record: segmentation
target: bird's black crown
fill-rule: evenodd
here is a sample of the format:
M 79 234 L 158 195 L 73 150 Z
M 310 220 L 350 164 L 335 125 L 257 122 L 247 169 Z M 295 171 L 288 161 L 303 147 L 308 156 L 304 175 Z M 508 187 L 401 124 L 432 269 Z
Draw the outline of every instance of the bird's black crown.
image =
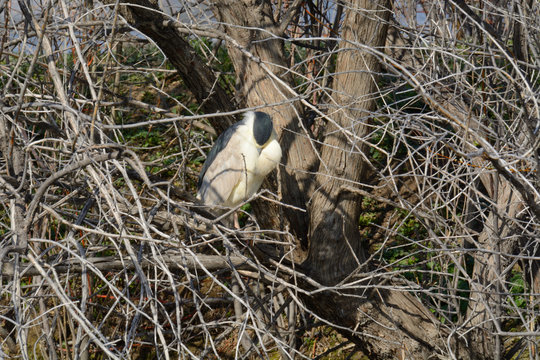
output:
M 254 112 L 253 131 L 253 135 L 258 145 L 262 146 L 267 143 L 270 138 L 272 134 L 273 129 L 273 125 L 271 117 L 267 114 L 263 112 Z

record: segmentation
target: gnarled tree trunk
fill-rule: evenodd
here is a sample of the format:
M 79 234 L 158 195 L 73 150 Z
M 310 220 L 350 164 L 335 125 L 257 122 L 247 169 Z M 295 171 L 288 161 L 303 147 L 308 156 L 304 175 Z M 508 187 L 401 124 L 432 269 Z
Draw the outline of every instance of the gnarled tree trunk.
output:
M 267 2 L 263 2 L 257 7 L 251 1 L 216 0 L 213 7 L 215 15 L 224 28 L 225 32 L 234 42 L 227 42 L 229 53 L 239 79 L 238 97 L 240 103 L 252 107 L 261 107 L 272 116 L 276 124 L 283 152 L 282 167 L 280 167 L 280 181 L 282 185 L 282 198 L 285 203 L 304 209 L 312 187 L 312 177 L 307 172 L 316 168 L 318 161 L 314 151 L 314 146 L 311 142 L 309 130 L 303 126 L 303 109 L 298 99 L 291 99 L 294 95 L 290 88 L 294 83 L 284 56 L 282 40 L 276 37 L 282 29 L 273 21 L 271 5 Z M 305 213 L 285 207 L 284 211 L 286 221 L 291 232 L 304 244 L 307 236 L 308 218 Z M 274 221 L 273 228 L 279 228 L 277 212 L 264 218 Z M 290 8 L 290 12 L 294 12 L 296 8 Z
M 386 41 L 387 23 L 390 13 L 390 1 L 369 1 L 359 0 L 352 3 L 344 21 L 334 83 L 334 100 L 337 108 L 333 116 L 335 123 L 328 124 L 327 135 L 323 147 L 317 181 L 310 208 L 310 247 L 308 257 L 304 264 L 309 270 L 311 276 L 325 285 L 335 285 L 346 277 L 362 282 L 361 272 L 368 272 L 373 265 L 368 263 L 359 235 L 358 220 L 360 213 L 360 198 L 348 189 L 366 181 L 366 167 L 362 153 L 366 148 L 359 139 L 365 138 L 369 130 L 370 113 L 376 105 L 372 95 L 376 90 L 377 73 L 380 69 L 379 59 L 370 52 L 361 50 L 361 46 L 383 49 Z M 377 284 L 365 282 L 360 289 L 347 294 L 328 292 L 306 301 L 325 318 L 353 330 L 354 338 L 364 352 L 375 358 L 392 358 L 399 354 L 405 358 L 427 358 L 446 349 L 446 333 L 439 328 L 438 321 L 417 298 L 408 293 L 381 289 L 369 290 Z M 457 347 L 456 354 L 465 358 L 471 356 L 463 346 Z M 381 337 L 375 342 L 373 334 Z

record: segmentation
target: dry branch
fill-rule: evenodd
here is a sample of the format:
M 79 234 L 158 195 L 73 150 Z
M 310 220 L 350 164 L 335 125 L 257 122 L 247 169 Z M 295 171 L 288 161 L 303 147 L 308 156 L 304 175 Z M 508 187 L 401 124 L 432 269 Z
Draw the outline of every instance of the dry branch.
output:
M 172 255 L 162 254 L 159 261 L 170 270 L 181 273 L 185 271 L 203 270 L 212 271 L 237 269 L 238 270 L 256 270 L 256 266 L 240 256 L 225 257 L 200 254 Z M 103 257 L 85 258 L 83 264 L 79 261 L 75 260 L 66 261 L 52 264 L 46 263 L 40 263 L 40 266 L 48 271 L 52 271 L 57 274 L 64 274 L 68 273 L 77 274 L 81 273 L 90 269 L 95 272 L 99 271 L 103 273 L 119 271 L 132 271 L 136 268 L 131 259 L 108 256 Z M 2 269 L 1 276 L 8 278 L 14 276 L 16 272 L 19 277 L 27 277 L 41 275 L 40 271 L 32 265 L 19 265 L 16 269 L 12 263 L 4 263 Z M 147 269 L 155 267 L 155 259 L 142 259 L 139 264 L 140 268 Z

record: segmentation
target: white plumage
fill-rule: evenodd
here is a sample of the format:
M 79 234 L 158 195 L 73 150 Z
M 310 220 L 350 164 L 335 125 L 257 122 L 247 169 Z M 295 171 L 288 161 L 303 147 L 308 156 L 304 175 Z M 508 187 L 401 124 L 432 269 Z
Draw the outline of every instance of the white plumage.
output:
M 197 198 L 207 205 L 221 205 L 229 207 L 234 207 L 246 200 L 258 191 L 264 179 L 279 163 L 282 153 L 270 116 L 263 112 L 250 112 L 246 113 L 243 119 L 230 127 L 217 139 L 204 164 L 199 177 Z

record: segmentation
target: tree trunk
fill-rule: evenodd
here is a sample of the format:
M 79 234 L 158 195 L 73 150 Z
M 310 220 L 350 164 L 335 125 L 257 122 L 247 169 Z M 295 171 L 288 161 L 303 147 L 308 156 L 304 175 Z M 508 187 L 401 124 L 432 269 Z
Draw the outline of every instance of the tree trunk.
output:
M 294 83 L 283 53 L 283 41 L 274 37 L 278 28 L 273 22 L 271 5 L 267 2 L 263 2 L 258 6 L 254 6 L 251 1 L 216 0 L 213 7 L 216 18 L 223 24 L 225 33 L 237 42 L 234 44 L 227 42 L 229 53 L 239 79 L 238 94 L 240 104 L 250 107 L 260 106 L 272 116 L 277 127 L 283 154 L 279 180 L 282 185 L 282 202 L 304 209 L 312 188 L 311 175 L 306 173 L 315 169 L 318 164 L 309 132 L 302 124 L 303 111 L 298 101 L 292 98 L 293 94 L 288 87 Z M 308 218 L 304 212 L 285 207 L 283 211 L 290 231 L 305 244 L 308 226 Z M 274 229 L 280 226 L 276 210 L 268 214 L 268 206 L 265 210 L 267 220 L 274 220 Z
M 473 329 L 471 333 L 471 339 L 477 351 L 487 357 L 491 357 L 502 352 L 502 346 L 497 336 L 493 336 L 501 327 L 500 319 L 502 315 L 501 305 L 503 301 L 503 293 L 510 291 L 505 288 L 506 279 L 510 272 L 514 258 L 504 255 L 519 253 L 520 238 L 513 235 L 518 226 L 516 223 L 503 219 L 515 219 L 524 206 L 523 199 L 513 186 L 500 175 L 486 173 L 480 176 L 491 202 L 488 215 L 484 222 L 482 231 L 478 237 L 478 252 L 474 252 L 474 268 L 471 277 L 471 294 L 469 300 L 467 326 Z M 475 161 L 479 167 L 482 161 Z M 501 358 L 498 354 L 495 358 Z
M 356 184 L 365 180 L 366 165 L 363 160 L 362 155 L 366 148 L 359 139 L 365 138 L 369 130 L 367 125 L 370 114 L 376 105 L 372 95 L 376 91 L 375 74 L 379 72 L 380 66 L 378 59 L 366 51 L 359 50 L 357 44 L 367 45 L 371 47 L 382 47 L 385 43 L 387 28 L 386 23 L 390 14 L 390 1 L 354 1 L 354 11 L 348 11 L 343 27 L 334 83 L 333 98 L 338 110 L 331 117 L 336 121 L 327 125 L 327 136 L 323 146 L 317 180 L 317 185 L 310 208 L 310 249 L 306 265 L 312 269 L 311 273 L 316 279 L 324 284 L 335 284 L 350 274 L 365 262 L 366 257 L 363 252 L 359 237 L 358 220 L 360 213 L 359 196 L 344 189 L 345 185 Z M 347 134 L 343 129 L 351 129 L 352 134 Z
M 380 62 L 373 54 L 359 49 L 357 44 L 366 45 L 370 48 L 382 48 L 386 40 L 387 24 L 390 14 L 390 1 L 377 1 L 357 0 L 350 5 L 354 11 L 348 11 L 344 22 L 334 84 L 334 100 L 338 109 L 332 117 L 336 122 L 328 125 L 327 136 L 323 145 L 317 185 L 310 208 L 310 247 L 308 257 L 304 264 L 313 278 L 326 285 L 334 285 L 357 272 L 368 272 L 373 265 L 365 262 L 367 258 L 359 236 L 358 223 L 360 212 L 360 202 L 357 195 L 346 190 L 345 186 L 365 182 L 366 168 L 362 155 L 365 148 L 358 139 L 367 137 L 370 112 L 376 105 L 373 94 L 377 92 L 376 75 L 380 69 Z M 387 290 L 367 281 L 354 293 L 348 294 L 329 292 L 306 298 L 306 302 L 322 316 L 350 329 L 355 341 L 370 358 L 383 359 L 396 357 L 415 359 L 428 357 L 446 350 L 446 333 L 439 328 L 439 322 L 419 300 L 409 293 Z M 458 357 L 470 358 L 465 346 L 454 348 Z M 349 130 L 354 134 L 347 134 L 343 129 Z M 355 278 L 361 280 L 361 275 Z

